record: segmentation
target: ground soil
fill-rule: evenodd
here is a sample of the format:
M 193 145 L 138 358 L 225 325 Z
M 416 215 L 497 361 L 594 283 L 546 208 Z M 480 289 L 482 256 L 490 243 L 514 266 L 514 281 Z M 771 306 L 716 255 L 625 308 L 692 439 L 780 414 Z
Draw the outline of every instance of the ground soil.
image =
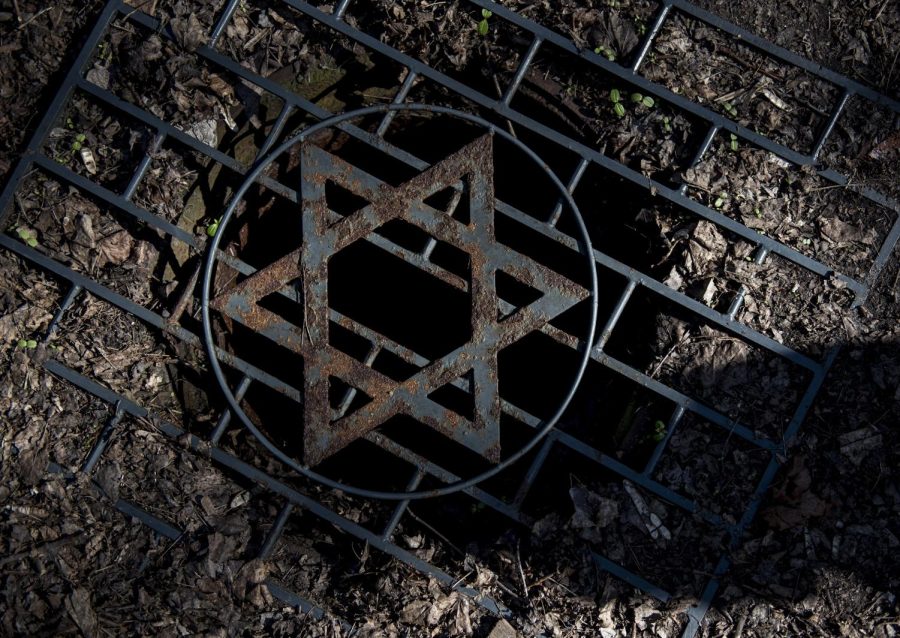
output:
M 192 431 L 207 433 L 216 412 L 205 396 L 210 382 L 190 372 L 201 356 L 90 296 L 75 304 L 47 346 L 18 348 L 18 340 L 42 333 L 66 292 L 56 280 L 0 251 L 0 409 L 4 423 L 0 435 L 0 633 L 7 635 L 345 635 L 338 617 L 369 635 L 502 636 L 495 620 L 468 599 L 304 516 L 288 528 L 283 549 L 269 561 L 254 560 L 261 544 L 254 522 L 272 520 L 280 507 L 159 433 L 153 423 L 128 418 L 90 482 L 72 475 L 110 413 L 107 406 L 47 373 L 39 364 L 50 355 L 177 423 L 190 412 Z M 900 631 L 900 481 L 900 262 L 895 251 L 862 309 L 849 311 L 849 293 L 838 284 L 812 278 L 773 258 L 757 267 L 748 246 L 706 224 L 663 210 L 629 218 L 630 239 L 651 246 L 645 263 L 633 264 L 711 306 L 721 307 L 740 282 L 752 287 L 739 320 L 814 357 L 839 343 L 843 350 L 743 544 L 701 631 L 703 636 L 896 636 Z M 513 627 L 526 636 L 673 636 L 684 626 L 689 594 L 706 580 L 723 539 L 669 505 L 647 499 L 649 508 L 676 532 L 671 543 L 650 542 L 624 488 L 575 483 L 562 488 L 572 507 L 542 512 L 529 536 L 505 528 L 461 550 L 447 536 L 469 505 L 404 523 L 397 544 L 436 565 L 459 566 L 461 553 L 474 583 L 514 608 Z M 681 145 L 705 133 L 690 117 L 664 106 L 632 106 L 619 118 L 609 105 L 610 78 L 573 76 L 559 57 L 546 56 L 512 105 L 527 108 L 553 97 L 545 122 L 656 179 L 687 184 L 689 196 L 855 277 L 864 275 L 893 221 L 846 190 L 827 188 L 813 174 L 772 162 L 764 153 L 717 138 L 706 160 L 691 170 Z M 196 266 L 195 252 L 162 244 L 155 234 L 120 224 L 94 203 L 37 172 L 29 177 L 5 233 L 23 227 L 39 234 L 45 252 L 141 304 L 170 309 Z M 835 91 L 763 62 L 742 47 L 723 51 L 715 36 L 679 18 L 654 48 L 648 75 L 724 112 L 727 92 L 745 125 L 780 134 L 779 142 L 805 152 L 811 142 L 805 131 L 821 122 Z M 890 0 L 854 3 L 705 0 L 699 4 L 792 50 L 897 97 L 900 8 Z M 272 104 L 257 104 L 231 79 L 192 66 L 191 30 L 211 25 L 217 2 L 152 2 L 181 35 L 180 60 L 165 71 L 157 66 L 158 43 L 123 31 L 107 42 L 114 53 L 137 50 L 110 80 L 115 92 L 186 128 L 242 109 L 252 131 L 250 143 L 220 127 L 236 160 L 246 163 L 272 115 Z M 4 182 L 102 2 L 0 2 L 0 182 Z M 689 326 L 660 311 L 653 328 L 659 338 L 635 356 L 649 373 L 715 403 L 733 417 L 752 409 L 763 435 L 777 434 L 786 422 L 780 397 L 796 397 L 799 385 L 789 372 L 704 326 Z M 468 12 L 414 1 L 364 3 L 349 15 L 384 41 L 423 57 L 448 74 L 480 79 L 487 94 L 499 92 L 528 43 L 514 29 L 480 37 Z M 328 47 L 309 49 L 271 13 L 264 23 L 252 11 L 224 35 L 224 46 L 241 47 L 249 66 L 275 74 L 280 60 L 298 60 L 320 103 L 335 109 L 377 102 L 401 79 L 395 69 L 364 60 L 365 80 L 348 90 L 327 69 L 349 63 Z M 657 475 L 663 483 L 729 517 L 739 516 L 762 462 L 748 449 L 699 421 L 683 428 Z M 117 124 L 86 102 L 74 101 L 70 119 L 51 135 L 51 157 L 113 189 L 123 187 L 149 138 L 140 127 Z M 654 11 L 645 1 L 565 2 L 504 3 L 586 45 L 627 57 Z M 896 124 L 879 109 L 852 103 L 822 159 L 860 182 L 897 196 Z M 214 217 L 191 200 L 190 185 L 207 166 L 190 154 L 163 148 L 135 200 L 201 238 Z M 670 588 L 675 600 L 663 606 L 597 570 L 585 548 L 592 545 Z M 261 583 L 268 574 L 276 576 L 336 615 L 316 621 L 276 601 Z M 172 542 L 113 509 L 118 498 L 131 499 L 185 532 Z M 289 478 L 243 435 L 233 431 L 222 445 L 250 451 L 268 471 Z M 381 515 L 371 503 L 337 499 L 331 506 L 360 522 Z M 72 150 L 75 141 L 95 150 L 96 171 Z M 693 60 L 683 35 L 709 40 Z M 413 95 L 437 101 L 450 98 L 418 84 Z M 793 108 L 781 109 L 764 89 L 774 86 Z M 766 384 L 747 389 L 745 378 L 762 370 Z M 641 432 L 623 452 L 638 454 L 647 436 Z M 229 181 L 210 178 L 206 191 L 227 190 Z M 717 64 L 729 73 L 703 75 Z M 726 369 L 711 381 L 711 367 Z

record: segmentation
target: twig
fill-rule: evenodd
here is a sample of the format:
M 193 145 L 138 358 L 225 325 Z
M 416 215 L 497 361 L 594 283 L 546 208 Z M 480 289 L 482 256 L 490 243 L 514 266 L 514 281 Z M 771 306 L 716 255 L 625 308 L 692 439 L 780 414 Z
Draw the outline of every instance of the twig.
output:
M 517 539 L 516 552 L 516 557 L 518 572 L 522 582 L 523 591 L 526 601 L 529 597 L 528 590 L 529 589 L 527 583 L 522 565 L 520 554 L 520 543 Z
M 22 22 L 18 28 L 20 30 L 45 13 L 46 13 L 55 7 L 51 6 L 50 7 L 46 7 L 35 14 L 26 20 L 27 21 Z
M 465 556 L 466 552 L 461 549 L 453 543 L 445 536 L 418 516 L 411 510 L 407 508 L 407 514 L 424 527 L 433 533 L 446 543 L 450 547 L 460 554 Z

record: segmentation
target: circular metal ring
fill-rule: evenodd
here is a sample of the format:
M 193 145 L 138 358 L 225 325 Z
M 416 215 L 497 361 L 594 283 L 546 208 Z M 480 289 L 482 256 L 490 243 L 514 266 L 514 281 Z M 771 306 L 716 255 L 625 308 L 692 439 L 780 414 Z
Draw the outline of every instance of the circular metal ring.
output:
M 201 305 L 204 342 L 212 370 L 231 410 L 266 449 L 276 458 L 294 470 L 324 485 L 356 496 L 387 500 L 412 500 L 447 495 L 473 486 L 496 475 L 526 455 L 556 424 L 570 403 L 583 377 L 588 364 L 595 336 L 598 311 L 598 280 L 589 234 L 580 212 L 570 193 L 546 163 L 532 150 L 516 138 L 481 117 L 445 107 L 423 104 L 389 104 L 369 107 L 333 116 L 311 126 L 283 143 L 273 150 L 248 173 L 219 222 L 217 231 L 211 240 L 202 277 Z M 583 345 L 583 352 L 576 374 L 568 391 L 553 415 L 537 427 L 533 438 L 510 456 L 493 467 L 473 477 L 457 481 L 436 489 L 395 492 L 372 490 L 345 484 L 323 475 L 296 461 L 269 440 L 252 421 L 240 406 L 228 384 L 217 356 L 213 339 L 210 316 L 210 294 L 220 240 L 239 203 L 249 189 L 268 166 L 287 150 L 318 132 L 357 118 L 394 111 L 425 112 L 447 115 L 482 126 L 491 134 L 500 136 L 523 152 L 544 171 L 557 188 L 571 211 L 580 235 L 579 244 L 586 257 L 590 275 L 590 326 Z

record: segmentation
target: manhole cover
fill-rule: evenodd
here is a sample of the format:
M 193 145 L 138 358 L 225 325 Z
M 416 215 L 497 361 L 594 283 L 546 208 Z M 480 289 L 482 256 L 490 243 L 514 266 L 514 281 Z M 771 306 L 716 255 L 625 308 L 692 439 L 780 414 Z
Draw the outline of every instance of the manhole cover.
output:
M 562 393 L 552 393 L 543 420 L 526 435 L 501 441 L 502 389 L 517 385 L 504 377 L 521 375 L 527 353 L 505 354 L 526 337 L 579 306 L 584 307 L 582 344 L 592 344 L 597 311 L 596 276 L 587 228 L 571 196 L 545 163 L 521 141 L 477 116 L 435 105 L 392 105 L 359 110 L 323 121 L 275 149 L 249 173 L 221 220 L 206 261 L 202 301 L 204 328 L 213 369 L 232 410 L 272 453 L 293 468 L 328 485 L 359 495 L 404 499 L 447 494 L 493 476 L 523 456 L 554 426 L 570 401 L 589 361 L 590 349 L 584 346 L 570 370 L 542 370 L 534 355 L 531 372 L 566 379 Z M 497 238 L 495 223 L 495 165 L 531 163 L 545 182 L 515 184 L 521 190 L 556 189 L 579 236 L 584 265 L 579 284 Z M 267 358 L 266 364 L 302 387 L 302 422 L 279 430 L 283 445 L 274 444 L 269 419 L 285 419 L 285 414 L 254 407 L 264 418 L 251 419 L 232 390 L 217 357 L 210 309 L 301 357 L 302 370 Z M 293 156 L 299 176 L 298 201 L 277 231 L 295 235 L 297 248 L 241 277 L 230 268 L 227 285 L 216 285 L 217 253 L 246 192 L 283 156 Z M 313 469 L 361 440 L 388 449 L 417 466 L 437 456 L 440 465 L 454 467 L 460 479 L 446 487 L 424 491 L 373 488 L 387 473 L 368 457 L 365 484 L 351 485 Z M 415 135 L 394 135 L 389 145 L 376 133 L 384 113 L 417 116 L 392 125 L 413 128 Z M 408 176 L 396 166 L 398 155 L 447 153 L 428 167 Z M 262 302 L 273 295 L 295 305 L 293 319 Z M 244 225 L 228 252 L 239 261 L 241 239 L 254 232 L 252 222 Z M 390 421 L 407 447 L 398 446 L 378 433 Z M 443 445 L 419 434 L 426 427 L 447 439 Z M 433 351 L 427 358 L 414 350 L 417 340 Z M 369 146 L 367 155 L 351 143 L 350 127 L 357 142 Z M 347 458 L 332 464 L 339 473 L 346 470 Z M 425 261 L 437 251 L 448 254 L 444 260 Z M 356 452 L 357 462 L 367 462 L 365 449 Z M 235 354 L 249 360 L 254 357 L 237 347 Z M 477 455 L 485 463 L 477 464 L 463 451 Z M 412 316 L 418 309 L 426 312 L 427 320 Z M 400 260 L 398 250 L 417 258 Z M 355 156 L 365 163 L 365 169 L 352 163 Z M 245 219 L 253 214 L 241 205 Z M 291 452 L 300 447 L 299 462 Z
M 661 601 L 693 598 L 683 635 L 693 637 L 825 379 L 837 351 L 807 332 L 811 315 L 862 303 L 900 239 L 897 202 L 870 186 L 852 184 L 838 160 L 850 147 L 833 143 L 858 107 L 895 117 L 900 103 L 788 52 L 686 2 L 608 3 L 597 11 L 647 27 L 627 53 L 592 45 L 560 33 L 559 15 L 538 2 L 523 14 L 488 0 L 428 5 L 443 17 L 425 22 L 385 4 L 343 1 L 325 9 L 300 0 L 228 0 L 202 23 L 194 16 L 168 22 L 118 0 L 108 2 L 0 196 L 1 249 L 60 284 L 52 319 L 22 342 L 47 344 L 44 368 L 107 405 L 110 414 L 80 464 L 86 474 L 103 465 L 108 445 L 133 442 L 124 458 L 147 459 L 141 437 L 117 437 L 149 419 L 155 435 L 190 445 L 240 485 L 259 485 L 247 499 L 276 503 L 272 514 L 252 519 L 262 559 L 293 538 L 339 529 L 348 544 L 362 542 L 503 614 L 511 598 L 487 593 L 467 551 L 425 552 L 418 541 L 431 535 L 457 550 L 490 537 L 486 561 L 497 559 L 496 542 L 510 528 L 552 550 L 551 532 L 584 544 L 596 566 Z M 162 407 L 161 373 L 146 360 L 109 370 L 87 354 L 55 345 L 85 298 L 126 325 L 154 331 L 170 382 Z M 175 541 L 186 533 L 166 494 L 121 495 L 114 506 Z M 315 609 L 289 590 L 318 598 L 329 587 L 285 565 L 268 585 L 287 604 Z M 736 87 L 716 78 L 736 56 L 785 85 Z M 795 184 L 812 203 L 801 213 L 778 208 L 779 190 Z M 534 553 L 532 566 L 547 562 L 546 579 L 569 556 Z M 702 74 L 723 100 L 693 94 Z M 804 303 L 784 303 L 767 288 L 804 296 Z M 426 46 L 437 23 L 442 50 Z M 725 52 L 707 73 L 699 62 Z M 213 383 L 202 354 L 204 341 L 215 378 Z

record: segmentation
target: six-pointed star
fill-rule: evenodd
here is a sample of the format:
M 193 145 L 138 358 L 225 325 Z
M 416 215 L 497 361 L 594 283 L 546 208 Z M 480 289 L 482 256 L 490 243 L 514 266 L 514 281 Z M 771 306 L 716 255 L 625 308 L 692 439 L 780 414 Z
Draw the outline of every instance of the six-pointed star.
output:
M 494 462 L 500 461 L 500 405 L 497 353 L 586 298 L 588 291 L 533 260 L 494 240 L 493 137 L 488 133 L 395 188 L 309 142 L 301 148 L 303 245 L 212 299 L 211 307 L 303 356 L 304 364 L 304 464 L 312 467 L 398 414 L 406 414 Z M 369 237 L 378 227 L 399 218 L 421 229 L 433 237 L 470 253 L 471 341 L 427 365 L 400 383 L 329 344 L 329 322 L 337 318 L 328 305 L 328 260 L 355 241 Z M 259 300 L 301 277 L 302 281 L 305 326 L 296 326 L 257 304 Z M 544 294 L 536 301 L 502 317 L 496 289 L 496 272 L 501 270 Z M 428 398 L 428 394 L 466 375 L 474 402 L 474 418 L 470 420 Z M 467 225 L 424 203 L 431 196 L 466 179 L 470 219 Z M 352 413 L 333 418 L 329 402 L 329 384 L 332 376 L 365 393 L 371 400 Z M 324 186 L 329 180 L 370 202 L 345 218 L 328 209 Z

